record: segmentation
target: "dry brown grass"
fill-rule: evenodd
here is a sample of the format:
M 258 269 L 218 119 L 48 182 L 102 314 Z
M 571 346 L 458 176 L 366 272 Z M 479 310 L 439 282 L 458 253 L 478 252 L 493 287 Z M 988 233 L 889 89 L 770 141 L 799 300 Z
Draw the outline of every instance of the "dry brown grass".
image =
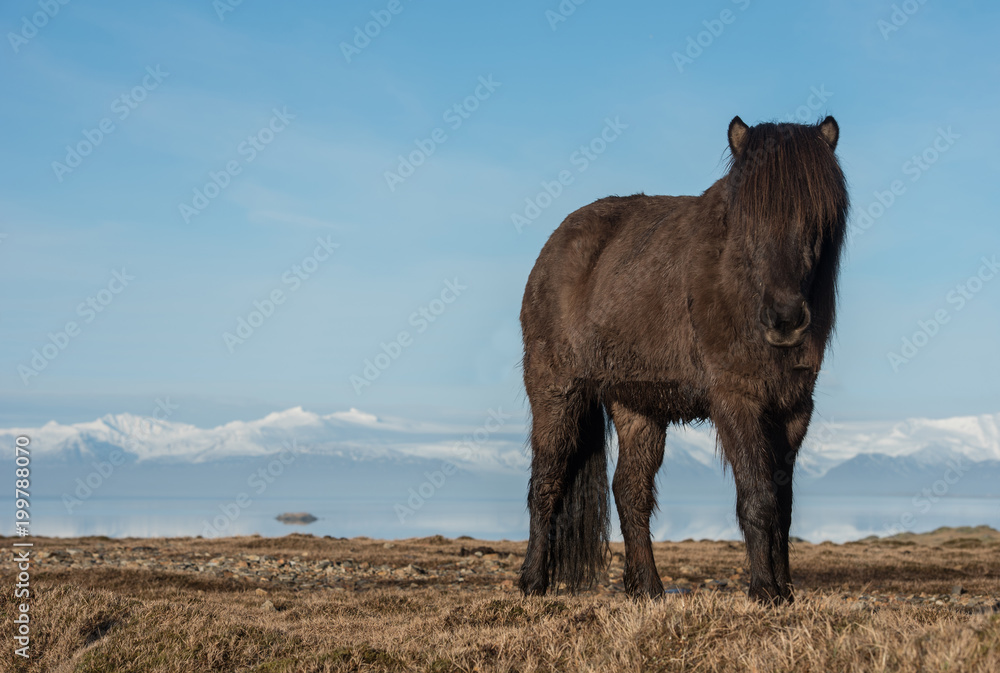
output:
M 77 549 L 74 559 L 100 553 L 84 564 L 42 561 L 34 575 L 32 662 L 25 664 L 11 655 L 12 592 L 5 588 L 0 599 L 2 671 L 185 671 L 639 671 L 1000 671 L 1000 617 L 993 606 L 1000 595 L 1000 538 L 975 530 L 888 541 L 796 546 L 792 561 L 798 596 L 794 606 L 768 609 L 749 602 L 739 590 L 743 545 L 723 542 L 657 543 L 657 561 L 668 583 L 691 587 L 695 591 L 656 602 L 631 602 L 617 591 L 620 557 L 616 557 L 610 585 L 584 595 L 523 599 L 510 588 L 524 544 L 432 539 L 385 544 L 371 539 L 335 540 L 307 537 L 158 540 L 36 539 L 37 550 Z M 296 581 L 262 581 L 223 569 L 177 571 L 175 563 L 223 556 L 237 566 L 248 553 L 281 560 L 299 558 L 300 568 L 348 558 L 375 566 L 304 591 L 299 585 L 312 572 L 303 570 Z M 403 568 L 413 563 L 428 572 L 417 577 L 375 573 L 375 567 Z M 460 554 L 461 548 L 488 545 L 499 552 L 498 561 Z M 730 590 L 710 589 L 703 581 L 730 577 Z M 158 559 L 134 568 L 119 560 L 130 556 Z M 966 594 L 944 597 L 959 583 Z M 5 567 L 4 587 L 11 587 L 12 576 Z

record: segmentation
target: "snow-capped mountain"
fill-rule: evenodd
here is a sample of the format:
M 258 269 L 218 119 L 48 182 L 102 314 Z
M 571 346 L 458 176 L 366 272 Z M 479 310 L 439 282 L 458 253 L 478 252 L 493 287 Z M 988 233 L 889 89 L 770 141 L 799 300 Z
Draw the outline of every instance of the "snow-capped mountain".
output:
M 884 422 L 828 423 L 821 420 L 812 424 L 803 457 L 818 474 L 823 474 L 836 465 L 862 454 L 879 454 L 891 457 L 909 456 L 925 463 L 943 462 L 954 454 L 974 462 L 1000 460 L 1000 413 L 991 415 L 956 417 L 944 419 L 928 419 L 920 418 L 891 423 Z
M 11 453 L 16 435 L 27 435 L 30 439 L 34 459 L 49 462 L 85 461 L 100 458 L 117 449 L 133 462 L 198 463 L 272 455 L 287 447 L 299 453 L 358 460 L 395 459 L 449 460 L 483 470 L 518 469 L 528 464 L 523 449 L 523 428 L 501 409 L 486 413 L 481 427 L 461 427 L 399 419 L 382 419 L 356 409 L 322 416 L 296 407 L 251 421 L 235 421 L 213 428 L 201 428 L 183 423 L 132 414 L 106 415 L 94 421 L 66 425 L 50 422 L 39 428 L 13 428 L 0 430 L 4 453 Z
M 530 461 L 524 447 L 525 429 L 522 416 L 498 410 L 485 413 L 479 426 L 463 426 L 380 417 L 355 409 L 322 416 L 296 407 L 251 421 L 236 421 L 209 429 L 174 421 L 128 414 L 108 415 L 90 422 L 65 425 L 51 422 L 39 428 L 13 428 L 0 430 L 0 455 L 10 456 L 16 435 L 30 436 L 33 460 L 67 467 L 86 466 L 118 449 L 131 465 L 172 469 L 262 459 L 288 448 L 318 465 L 337 465 L 339 473 L 358 465 L 376 466 L 384 476 L 397 467 L 411 473 L 448 461 L 469 473 L 523 479 Z M 939 480 L 951 466 L 958 465 L 962 484 L 950 490 L 954 495 L 971 489 L 978 495 L 1000 495 L 1000 414 L 942 419 L 911 419 L 899 422 L 833 422 L 815 418 L 798 461 L 796 479 L 800 485 L 826 493 L 910 494 Z M 669 429 L 661 485 L 673 489 L 732 488 L 719 478 L 721 465 L 713 429 L 708 425 Z

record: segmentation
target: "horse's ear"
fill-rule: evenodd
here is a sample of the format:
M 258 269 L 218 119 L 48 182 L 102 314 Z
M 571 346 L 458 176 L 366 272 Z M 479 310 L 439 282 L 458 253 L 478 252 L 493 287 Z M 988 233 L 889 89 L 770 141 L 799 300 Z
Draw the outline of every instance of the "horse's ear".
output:
M 819 125 L 819 129 L 823 137 L 831 147 L 831 149 L 835 149 L 839 138 L 839 127 L 835 119 L 831 116 L 827 116 Z
M 744 149 L 749 128 L 739 116 L 735 116 L 731 122 L 728 129 L 728 135 L 729 145 L 733 156 L 735 157 L 740 155 Z

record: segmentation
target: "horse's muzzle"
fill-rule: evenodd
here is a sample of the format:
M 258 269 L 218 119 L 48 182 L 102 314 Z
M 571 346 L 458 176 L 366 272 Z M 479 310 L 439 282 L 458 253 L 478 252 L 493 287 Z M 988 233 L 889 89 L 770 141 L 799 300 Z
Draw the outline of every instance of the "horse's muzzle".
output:
M 804 299 L 791 305 L 763 308 L 761 312 L 761 321 L 764 327 L 765 340 L 771 345 L 777 347 L 794 347 L 800 345 L 804 342 L 811 320 L 811 314 L 808 304 Z

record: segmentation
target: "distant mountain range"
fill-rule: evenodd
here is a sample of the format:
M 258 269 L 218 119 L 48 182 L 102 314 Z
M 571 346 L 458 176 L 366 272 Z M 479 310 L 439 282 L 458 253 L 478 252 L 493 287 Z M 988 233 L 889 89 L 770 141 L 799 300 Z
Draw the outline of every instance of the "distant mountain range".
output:
M 202 428 L 178 422 L 129 414 L 106 415 L 92 422 L 63 425 L 51 422 L 39 428 L 0 429 L 0 438 L 11 438 L 9 452 L 16 434 L 30 436 L 35 457 L 50 462 L 72 463 L 106 456 L 111 450 L 119 449 L 135 462 L 202 463 L 239 458 L 267 456 L 295 444 L 295 452 L 364 461 L 387 460 L 406 461 L 412 459 L 443 460 L 452 459 L 485 470 L 507 469 L 524 466 L 523 441 L 520 425 L 516 425 L 513 417 L 500 410 L 484 414 L 483 428 L 466 428 L 398 419 L 382 419 L 355 409 L 323 416 L 296 407 L 252 421 L 235 421 L 213 428 Z
M 296 407 L 252 421 L 236 421 L 208 429 L 173 421 L 129 414 L 107 415 L 91 422 L 64 425 L 52 422 L 41 427 L 0 429 L 0 456 L 11 457 L 16 435 L 29 436 L 38 488 L 53 494 L 67 492 L 77 479 L 113 458 L 128 469 L 129 478 L 109 480 L 102 494 L 117 495 L 231 492 L 260 466 L 266 466 L 283 451 L 294 458 L 274 492 L 322 494 L 332 492 L 398 496 L 450 465 L 464 476 L 451 490 L 452 495 L 524 496 L 529 462 L 522 417 L 499 410 L 484 413 L 479 427 L 383 418 L 354 409 L 322 416 Z M 1000 495 L 1000 414 L 942 419 L 911 419 L 900 422 L 829 422 L 816 418 L 799 458 L 796 477 L 797 486 L 819 494 L 914 495 L 925 489 L 945 489 L 947 495 Z M 670 429 L 664 468 L 660 475 L 660 492 L 682 495 L 732 490 L 731 477 L 723 477 L 713 430 L 706 426 Z

